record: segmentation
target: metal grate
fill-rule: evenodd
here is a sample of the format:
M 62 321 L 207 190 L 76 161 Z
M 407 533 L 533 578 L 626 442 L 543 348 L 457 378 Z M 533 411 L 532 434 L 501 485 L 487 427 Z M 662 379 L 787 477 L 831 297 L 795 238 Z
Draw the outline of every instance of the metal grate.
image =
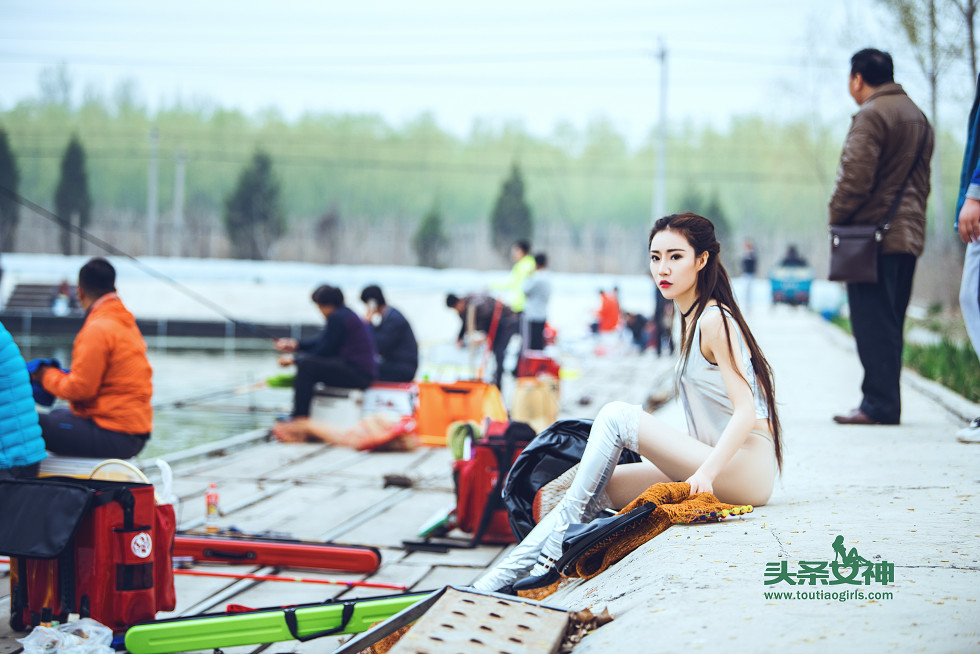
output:
M 425 613 L 405 636 L 390 650 L 391 654 L 554 654 L 562 642 L 568 623 L 568 613 L 525 602 L 518 598 L 510 600 L 448 588 L 441 598 Z

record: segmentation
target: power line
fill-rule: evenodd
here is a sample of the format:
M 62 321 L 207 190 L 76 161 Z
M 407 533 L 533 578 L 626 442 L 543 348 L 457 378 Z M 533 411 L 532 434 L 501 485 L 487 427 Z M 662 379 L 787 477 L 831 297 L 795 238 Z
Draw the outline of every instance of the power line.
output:
M 207 70 L 238 70 L 280 72 L 285 70 L 304 75 L 314 72 L 329 72 L 336 74 L 351 70 L 363 75 L 363 68 L 387 70 L 394 68 L 477 65 L 573 63 L 587 61 L 599 62 L 618 59 L 634 59 L 640 64 L 656 52 L 638 43 L 634 47 L 563 48 L 473 53 L 469 52 L 441 52 L 437 54 L 385 54 L 323 53 L 311 56 L 288 53 L 280 56 L 263 51 L 256 61 L 229 52 L 226 59 L 210 58 L 206 60 L 192 54 L 175 57 L 134 56 L 129 53 L 125 58 L 93 55 L 71 56 L 71 65 L 93 65 L 131 68 L 137 66 L 160 68 Z M 798 69 L 811 68 L 838 69 L 838 65 L 833 62 L 812 59 L 802 55 L 798 57 L 749 53 L 733 49 L 681 47 L 675 49 L 675 58 L 684 61 L 700 61 L 725 64 L 751 64 L 757 73 L 759 66 Z M 51 61 L 49 53 L 8 50 L 3 52 L 4 63 L 45 63 Z M 754 71 L 744 70 L 743 75 Z M 547 81 L 538 79 L 538 84 Z
M 70 222 L 5 186 L 0 185 L 0 194 L 4 195 L 15 202 L 41 216 L 58 224 L 61 228 L 79 236 L 110 254 L 128 259 L 149 275 L 167 283 L 194 300 L 214 311 L 226 320 L 259 335 L 275 339 L 276 335 L 263 326 L 233 318 L 219 305 L 165 274 L 145 264 L 134 256 L 95 236 L 83 228 Z

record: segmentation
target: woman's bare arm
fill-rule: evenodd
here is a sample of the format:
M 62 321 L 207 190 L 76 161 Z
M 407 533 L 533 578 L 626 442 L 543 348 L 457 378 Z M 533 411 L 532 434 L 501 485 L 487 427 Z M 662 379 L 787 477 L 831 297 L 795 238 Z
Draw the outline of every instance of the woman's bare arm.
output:
M 734 409 L 733 414 L 708 458 L 688 480 L 692 494 L 699 492 L 713 492 L 712 485 L 714 480 L 743 444 L 755 425 L 755 406 L 751 388 L 743 372 L 747 362 L 743 362 L 737 326 L 730 320 L 728 327 L 729 335 L 727 339 L 721 311 L 713 311 L 703 317 L 701 323 L 701 351 L 709 361 L 715 361 L 719 367 L 726 390 Z

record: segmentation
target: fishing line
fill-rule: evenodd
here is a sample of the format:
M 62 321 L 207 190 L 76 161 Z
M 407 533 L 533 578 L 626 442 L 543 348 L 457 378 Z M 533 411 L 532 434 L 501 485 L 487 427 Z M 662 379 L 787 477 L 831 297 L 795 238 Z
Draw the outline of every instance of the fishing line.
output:
M 125 258 L 135 263 L 137 267 L 151 276 L 167 283 L 194 300 L 207 307 L 229 322 L 261 336 L 272 339 L 279 338 L 268 329 L 257 324 L 233 318 L 218 304 L 168 276 L 145 264 L 134 256 L 93 235 L 83 228 L 73 224 L 16 192 L 0 184 L 0 193 L 7 196 L 15 202 L 58 224 L 63 228 L 113 255 Z
M 258 382 L 254 382 L 242 385 L 196 394 L 183 398 L 161 402 L 153 405 L 154 410 L 158 410 L 172 408 L 182 408 L 196 405 L 208 400 L 230 396 L 237 396 L 249 394 L 264 389 L 268 387 L 267 381 L 263 380 Z

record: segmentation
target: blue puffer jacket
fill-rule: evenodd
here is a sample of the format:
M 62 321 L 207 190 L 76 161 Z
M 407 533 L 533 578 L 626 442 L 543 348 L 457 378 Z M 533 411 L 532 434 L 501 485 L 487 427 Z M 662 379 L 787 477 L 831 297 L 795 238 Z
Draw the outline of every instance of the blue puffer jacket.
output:
M 18 347 L 7 330 L 0 324 L 0 469 L 29 465 L 44 459 L 46 454 L 37 415 L 26 365 Z

